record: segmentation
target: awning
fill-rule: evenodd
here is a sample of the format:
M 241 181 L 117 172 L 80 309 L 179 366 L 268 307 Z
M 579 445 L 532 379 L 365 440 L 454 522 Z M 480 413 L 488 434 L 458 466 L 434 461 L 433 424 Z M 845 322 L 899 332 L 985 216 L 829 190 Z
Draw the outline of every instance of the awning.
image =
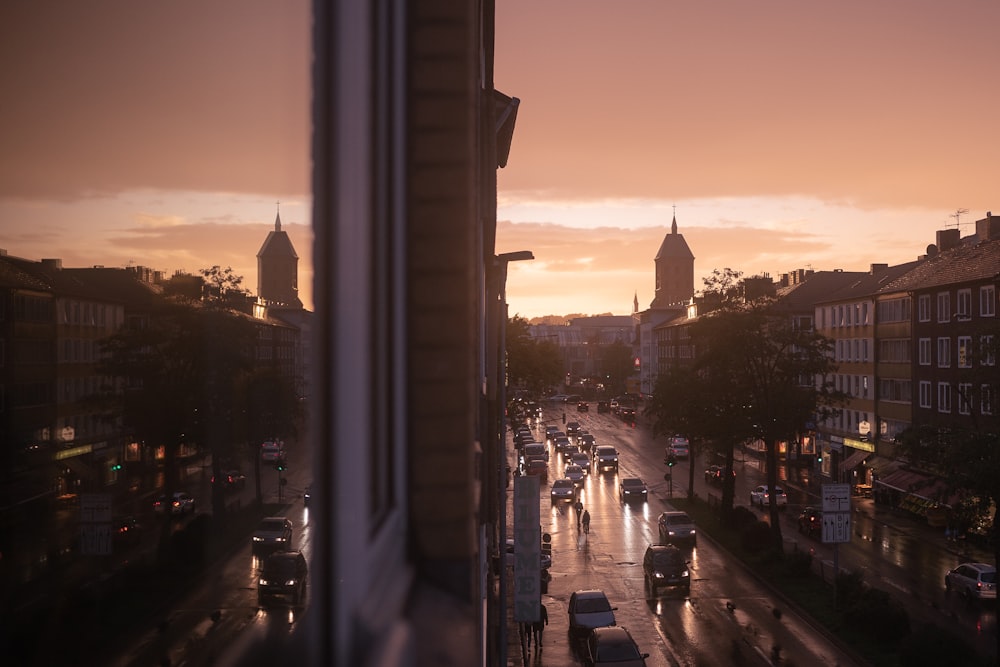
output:
M 935 477 L 911 470 L 900 469 L 878 478 L 875 483 L 906 493 L 914 492 L 933 483 L 936 479 Z
M 878 476 L 886 476 L 902 467 L 902 462 L 895 459 L 891 459 L 886 457 L 875 455 L 870 458 L 865 464 L 871 468 L 874 474 Z
M 860 463 L 872 453 L 865 451 L 851 449 L 852 453 L 848 455 L 846 459 L 840 463 L 840 472 L 852 470 L 860 464 Z

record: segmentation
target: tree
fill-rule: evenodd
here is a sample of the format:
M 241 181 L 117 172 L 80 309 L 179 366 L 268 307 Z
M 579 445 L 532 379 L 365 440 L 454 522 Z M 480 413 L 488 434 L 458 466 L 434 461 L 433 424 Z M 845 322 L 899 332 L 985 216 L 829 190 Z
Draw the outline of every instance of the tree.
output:
M 624 393 L 626 389 L 626 379 L 635 373 L 634 368 L 633 351 L 631 347 L 620 340 L 616 340 L 612 343 L 601 346 L 600 351 L 600 371 L 606 382 L 606 386 L 614 395 Z
M 717 309 L 690 323 L 690 338 L 695 354 L 689 370 L 668 374 L 658 383 L 649 410 L 657 419 L 654 428 L 661 433 L 679 425 L 689 429 L 688 438 L 712 441 L 727 455 L 727 468 L 731 469 L 733 448 L 738 442 L 757 439 L 765 444 L 768 486 L 777 486 L 777 446 L 779 442 L 794 440 L 805 430 L 806 423 L 824 418 L 830 408 L 843 402 L 845 396 L 833 387 L 830 377 L 836 367 L 832 360 L 830 341 L 815 332 L 795 327 L 791 319 L 775 310 L 775 301 L 766 295 L 747 299 L 744 291 L 734 289 L 733 282 L 740 275 L 728 269 L 723 272 L 716 271 L 709 280 L 719 298 Z M 780 554 L 782 543 L 778 510 L 773 493 L 769 509 L 773 546 Z
M 508 383 L 512 386 L 519 386 L 539 395 L 563 380 L 565 371 L 561 351 L 554 342 L 546 340 L 539 341 L 532 338 L 529 333 L 529 325 L 526 319 L 516 315 L 508 319 L 506 334 L 507 367 Z

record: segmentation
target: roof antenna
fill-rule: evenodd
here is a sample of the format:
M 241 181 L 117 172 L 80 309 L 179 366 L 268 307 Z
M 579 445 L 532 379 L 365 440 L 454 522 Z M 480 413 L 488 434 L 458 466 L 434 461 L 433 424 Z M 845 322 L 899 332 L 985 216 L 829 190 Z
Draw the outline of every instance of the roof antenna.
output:
M 948 216 L 955 219 L 955 227 L 960 229 L 960 217 L 965 214 L 969 213 L 969 210 L 966 208 L 959 208 L 953 213 Z

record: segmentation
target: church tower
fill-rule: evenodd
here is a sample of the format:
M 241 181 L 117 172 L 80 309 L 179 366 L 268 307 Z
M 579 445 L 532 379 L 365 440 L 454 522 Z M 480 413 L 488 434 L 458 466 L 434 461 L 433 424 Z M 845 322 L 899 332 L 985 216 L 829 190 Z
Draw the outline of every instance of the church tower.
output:
M 694 257 L 683 236 L 678 233 L 678 225 L 674 214 L 670 233 L 666 235 L 654 260 L 655 266 L 655 287 L 654 298 L 650 305 L 651 309 L 659 309 L 689 301 L 694 295 Z
M 271 305 L 302 308 L 302 304 L 298 296 L 297 277 L 298 257 L 286 232 L 281 230 L 280 211 L 276 214 L 275 229 L 269 233 L 257 255 L 258 263 L 258 297 Z

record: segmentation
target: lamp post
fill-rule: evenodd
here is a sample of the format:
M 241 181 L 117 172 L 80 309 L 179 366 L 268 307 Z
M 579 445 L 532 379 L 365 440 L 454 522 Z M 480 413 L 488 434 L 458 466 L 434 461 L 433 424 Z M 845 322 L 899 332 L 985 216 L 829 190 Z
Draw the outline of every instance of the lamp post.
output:
M 512 261 L 534 260 L 534 255 L 530 250 L 499 254 L 494 257 L 494 268 L 497 272 L 498 286 L 498 347 L 496 377 L 497 406 L 498 421 L 496 430 L 497 434 L 498 472 L 498 524 L 499 582 L 498 664 L 502 667 L 507 664 L 507 602 L 506 529 L 507 480 L 506 417 L 506 331 L 508 312 L 506 297 L 506 285 L 508 264 Z

